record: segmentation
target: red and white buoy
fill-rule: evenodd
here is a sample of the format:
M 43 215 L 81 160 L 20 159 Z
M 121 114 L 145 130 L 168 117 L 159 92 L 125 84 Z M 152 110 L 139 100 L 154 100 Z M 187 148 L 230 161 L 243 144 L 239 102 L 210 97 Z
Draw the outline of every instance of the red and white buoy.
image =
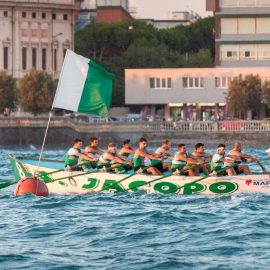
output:
M 28 177 L 30 178 L 25 178 L 20 180 L 17 184 L 14 192 L 14 196 L 19 196 L 24 194 L 31 193 L 37 196 L 41 196 L 46 197 L 49 195 L 49 192 L 47 187 L 45 183 L 36 177 Z

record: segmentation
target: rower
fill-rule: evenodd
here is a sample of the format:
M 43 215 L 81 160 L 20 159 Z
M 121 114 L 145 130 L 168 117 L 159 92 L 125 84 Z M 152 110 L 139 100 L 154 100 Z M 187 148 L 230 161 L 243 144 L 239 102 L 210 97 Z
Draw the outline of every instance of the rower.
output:
M 228 156 L 238 163 L 241 163 L 242 161 L 247 162 L 245 161 L 252 162 L 259 162 L 259 160 L 252 156 L 242 153 L 242 148 L 241 143 L 237 142 L 236 142 L 233 149 L 228 153 Z M 252 174 L 250 170 L 248 165 L 240 164 L 235 167 L 234 168 L 235 171 L 237 175 L 243 173 L 246 175 L 248 175 Z
M 85 170 L 98 167 L 97 166 L 97 163 L 99 159 L 99 156 L 96 156 L 102 154 L 103 152 L 98 146 L 98 138 L 94 137 L 91 137 L 89 140 L 89 145 L 85 148 L 84 153 L 85 153 L 92 158 L 92 162 L 85 165 L 83 165 L 83 169 Z M 86 161 L 84 160 L 80 158 L 79 161 Z
M 213 156 L 205 152 L 204 148 L 204 144 L 202 143 L 197 143 L 195 146 L 195 150 L 191 155 L 194 159 L 201 163 L 205 163 L 200 165 L 200 172 L 202 172 L 206 175 L 209 175 L 210 169 L 210 165 L 209 163 L 212 157 Z
M 130 159 L 126 157 L 122 156 L 120 156 L 117 152 L 117 148 L 115 144 L 113 143 L 109 143 L 108 146 L 107 151 L 103 153 L 102 154 L 99 158 L 97 165 L 98 168 L 103 168 L 103 167 L 107 168 L 112 167 L 110 168 L 118 167 L 122 165 L 128 165 L 128 169 L 132 167 L 132 163 Z M 115 172 L 117 172 L 122 171 L 118 168 L 116 168 Z M 124 167 L 121 169 L 125 169 Z
M 170 157 L 174 158 L 174 154 L 171 150 L 170 152 L 170 146 L 171 148 L 170 142 L 167 138 L 162 141 L 162 145 L 155 151 L 155 155 L 158 157 L 160 157 L 164 160 L 168 159 Z M 162 162 L 162 163 L 157 160 L 152 160 L 151 164 L 161 172 L 164 173 L 162 172 L 170 171 L 171 173 L 171 163 L 169 162 Z
M 132 145 L 129 139 L 127 139 L 123 141 L 123 146 L 119 152 L 119 155 L 122 156 L 129 157 L 129 155 L 134 155 L 135 151 L 132 147 Z
M 93 158 L 90 157 L 86 154 L 81 152 L 82 142 L 82 140 L 80 139 L 75 139 L 73 142 L 73 147 L 69 149 L 66 155 L 65 160 L 65 167 L 68 169 L 72 170 L 76 170 L 81 169 L 79 165 L 83 164 L 81 163 L 85 163 L 88 161 L 93 161 Z M 79 158 L 81 158 L 85 160 L 84 162 L 78 162 L 79 160 Z
M 269 147 L 266 151 L 266 152 L 269 158 L 270 156 L 270 149 Z
M 154 167 L 150 167 L 146 169 L 146 167 L 144 163 L 144 159 L 147 158 L 151 160 L 157 160 L 161 161 L 162 159 L 161 157 L 157 157 L 153 154 L 149 152 L 146 148 L 147 148 L 147 141 L 146 139 L 142 137 L 139 141 L 139 147 L 135 152 L 133 161 L 134 169 L 135 172 L 142 170 L 143 172 L 145 168 L 145 170 L 148 173 L 154 175 L 162 175 L 162 174 L 158 169 Z
M 89 145 L 85 148 L 85 152 L 90 153 L 96 155 L 100 155 L 104 152 L 99 148 L 98 144 L 99 142 L 98 143 L 98 138 L 94 137 L 91 137 L 89 140 Z
M 185 173 L 180 173 L 182 174 L 192 176 L 199 176 L 199 172 L 198 168 L 195 168 L 189 169 L 191 164 L 200 164 L 202 163 L 195 160 L 195 159 L 191 157 L 191 155 L 186 152 L 186 148 L 185 144 L 179 144 L 178 147 L 178 151 L 174 156 L 172 163 L 172 171 L 174 171 L 186 169 Z
M 225 167 L 226 163 L 233 164 L 234 164 L 234 160 L 225 156 L 225 145 L 223 144 L 219 144 L 217 150 L 217 151 L 213 156 L 210 163 L 211 167 L 211 172 L 215 173 Z M 236 175 L 235 170 L 232 168 L 230 168 L 223 172 L 218 173 L 217 176 L 224 176 L 229 175 L 227 176 L 232 176 Z

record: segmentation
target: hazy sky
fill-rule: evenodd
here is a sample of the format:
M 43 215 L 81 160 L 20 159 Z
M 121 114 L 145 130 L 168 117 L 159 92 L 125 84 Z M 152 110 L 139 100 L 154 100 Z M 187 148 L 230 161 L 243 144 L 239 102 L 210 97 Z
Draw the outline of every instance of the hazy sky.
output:
M 192 10 L 200 15 L 200 16 L 205 17 L 214 13 L 210 12 L 206 12 L 205 8 L 206 6 L 206 0 L 130 0 L 130 7 L 135 7 L 137 10 L 137 18 L 142 18 L 165 19 L 172 19 L 171 11 L 190 11 Z

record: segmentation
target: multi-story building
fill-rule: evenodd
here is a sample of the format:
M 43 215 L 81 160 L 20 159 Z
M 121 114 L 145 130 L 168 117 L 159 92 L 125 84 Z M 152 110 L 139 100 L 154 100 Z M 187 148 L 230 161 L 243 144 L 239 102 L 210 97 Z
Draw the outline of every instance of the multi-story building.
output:
M 60 72 L 66 50 L 74 48 L 74 15 L 75 5 L 74 0 L 30 0 L 26 1 L 20 0 L 2 0 L 0 3 L 0 55 L 0 70 L 5 70 L 16 78 L 22 77 L 30 68 L 34 67 L 52 74 L 55 78 L 59 77 Z
M 92 22 L 103 23 L 110 23 L 121 22 L 126 20 L 133 19 L 129 12 L 129 0 L 86 0 L 81 3 L 81 7 L 79 19 L 76 25 L 76 29 L 80 29 L 85 27 L 88 24 Z
M 135 105 L 144 104 L 151 108 L 151 115 L 156 114 L 156 108 L 160 106 L 164 108 L 164 114 L 166 118 L 183 119 L 198 119 L 207 120 L 219 114 L 224 115 L 226 102 L 226 96 L 229 86 L 229 82 L 233 77 L 237 77 L 241 74 L 244 76 L 250 74 L 259 75 L 264 79 L 270 80 L 270 0 L 206 0 L 207 11 L 214 11 L 215 23 L 215 48 L 216 56 L 215 60 L 216 68 L 172 69 L 127 69 L 125 74 L 126 98 L 126 104 L 131 105 Z M 260 117 L 263 117 L 264 113 L 262 110 Z
M 146 23 L 154 26 L 155 28 L 160 29 L 164 29 L 173 28 L 179 26 L 185 26 L 189 25 L 194 22 L 200 18 L 200 16 L 196 13 L 185 11 L 175 11 L 173 12 L 172 13 L 172 17 L 169 19 L 158 20 L 152 19 L 140 19 L 145 22 L 147 22 Z
M 157 114 L 157 107 L 162 108 L 165 119 L 183 120 L 209 120 L 213 118 L 223 118 L 226 112 L 226 95 L 230 81 L 241 74 L 243 76 L 251 74 L 259 74 L 263 80 L 270 80 L 270 67 L 242 68 L 195 68 L 137 69 L 125 69 L 125 103 L 129 105 L 145 105 L 151 108 L 151 115 Z
M 216 66 L 270 66 L 270 0 L 207 0 L 207 9 L 214 11 L 215 19 L 215 34 L 216 56 L 215 62 Z

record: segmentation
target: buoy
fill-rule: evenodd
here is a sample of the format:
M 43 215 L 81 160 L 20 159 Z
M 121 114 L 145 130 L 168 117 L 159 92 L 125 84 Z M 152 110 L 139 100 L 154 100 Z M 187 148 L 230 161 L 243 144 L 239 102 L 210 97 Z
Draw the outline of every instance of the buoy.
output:
M 46 197 L 49 195 L 48 189 L 45 183 L 37 178 L 35 177 L 28 177 L 30 178 L 25 178 L 20 180 L 17 184 L 14 192 L 14 196 L 19 196 L 24 194 L 31 193 L 37 196 L 41 196 Z

